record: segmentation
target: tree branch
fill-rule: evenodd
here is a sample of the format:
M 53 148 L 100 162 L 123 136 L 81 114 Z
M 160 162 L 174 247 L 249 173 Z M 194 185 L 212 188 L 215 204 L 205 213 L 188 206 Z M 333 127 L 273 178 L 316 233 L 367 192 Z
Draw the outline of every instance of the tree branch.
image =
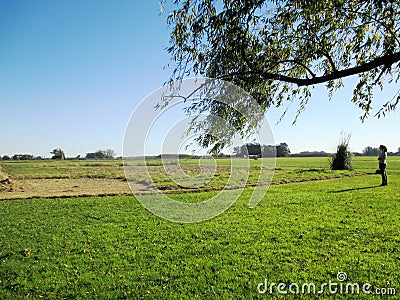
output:
M 316 74 L 308 67 L 304 64 L 300 62 L 297 60 L 282 60 L 284 61 L 279 61 L 278 64 L 287 63 L 293 63 L 298 65 L 302 67 L 306 70 L 311 74 L 312 78 L 316 78 Z
M 265 79 L 272 80 L 277 80 L 281 81 L 295 84 L 299 86 L 308 86 L 322 83 L 366 72 L 372 70 L 381 66 L 389 66 L 399 61 L 400 61 L 400 52 L 396 53 L 382 56 L 362 65 L 338 71 L 322 76 L 310 78 L 304 78 L 306 79 L 292 77 L 274 73 L 262 72 L 250 72 L 246 73 L 242 72 L 237 72 L 219 76 L 216 78 L 221 79 L 231 78 L 237 76 L 242 77 L 246 77 L 250 75 L 258 75 Z
M 334 71 L 332 72 L 337 72 L 337 69 L 332 58 L 329 54 L 330 53 L 320 50 L 316 52 L 319 52 L 328 59 L 329 62 L 331 66 Z

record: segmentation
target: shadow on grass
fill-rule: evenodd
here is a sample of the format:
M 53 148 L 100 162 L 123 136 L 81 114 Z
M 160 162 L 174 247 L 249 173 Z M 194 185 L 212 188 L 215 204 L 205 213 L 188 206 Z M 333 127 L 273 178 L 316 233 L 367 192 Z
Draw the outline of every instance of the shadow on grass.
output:
M 336 193 L 347 192 L 361 190 L 370 189 L 380 187 L 378 184 L 377 186 L 373 186 L 363 187 L 353 188 L 340 190 L 334 191 L 330 191 L 330 193 Z

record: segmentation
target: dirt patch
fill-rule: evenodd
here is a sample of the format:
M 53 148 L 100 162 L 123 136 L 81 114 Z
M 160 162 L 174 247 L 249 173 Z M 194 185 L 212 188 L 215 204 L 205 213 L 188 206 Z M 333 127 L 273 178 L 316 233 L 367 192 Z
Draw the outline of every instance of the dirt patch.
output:
M 18 182 L 13 182 L 11 188 L 0 190 L 0 199 L 12 199 L 45 198 L 72 197 L 77 196 L 94 196 L 117 195 L 131 195 L 132 193 L 127 183 L 121 180 L 113 179 L 94 179 L 81 178 L 77 179 L 28 179 L 18 180 Z
M 7 191 L 12 191 L 12 182 L 11 178 L 0 169 L 0 192 Z

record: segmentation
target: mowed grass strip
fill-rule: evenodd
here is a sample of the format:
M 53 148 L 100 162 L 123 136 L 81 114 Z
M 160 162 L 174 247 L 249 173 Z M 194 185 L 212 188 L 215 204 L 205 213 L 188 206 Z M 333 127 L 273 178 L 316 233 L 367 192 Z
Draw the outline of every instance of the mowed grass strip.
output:
M 121 179 L 125 178 L 121 160 L 116 159 L 114 160 L 49 160 L 27 161 L 4 161 L 0 162 L 5 172 L 17 180 L 26 179 L 52 179 L 101 178 Z
M 315 283 L 318 288 L 321 283 L 337 282 L 337 272 L 347 272 L 348 282 L 369 283 L 374 288 L 400 288 L 399 277 L 400 209 L 399 204 L 400 172 L 391 168 L 388 187 L 379 187 L 380 176 L 365 176 L 271 186 L 265 197 L 258 206 L 250 210 L 247 205 L 252 189 L 248 188 L 231 208 L 214 219 L 196 224 L 176 224 L 156 217 L 142 207 L 134 197 L 115 197 L 19 200 L 0 202 L 0 299 L 40 298 L 51 299 L 122 299 L 126 298 L 173 299 L 294 299 L 315 299 L 316 295 L 280 295 L 274 287 L 272 294 L 259 294 L 256 287 L 266 279 L 271 283 Z M 188 202 L 205 201 L 217 192 L 173 195 L 177 200 Z M 355 299 L 355 295 L 338 294 L 334 295 L 325 290 L 321 297 L 327 299 Z M 373 299 L 374 295 L 361 295 L 361 299 Z M 387 295 L 384 299 L 396 299 Z

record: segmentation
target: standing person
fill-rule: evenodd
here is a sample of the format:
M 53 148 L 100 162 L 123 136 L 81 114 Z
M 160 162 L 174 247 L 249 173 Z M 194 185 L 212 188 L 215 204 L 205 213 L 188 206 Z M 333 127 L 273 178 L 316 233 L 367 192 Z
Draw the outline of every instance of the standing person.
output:
M 387 153 L 387 149 L 384 145 L 380 145 L 379 148 L 379 149 L 381 152 L 378 158 L 379 163 L 379 167 L 380 173 L 382 177 L 382 182 L 381 186 L 386 186 L 387 184 L 387 180 L 386 165 Z

